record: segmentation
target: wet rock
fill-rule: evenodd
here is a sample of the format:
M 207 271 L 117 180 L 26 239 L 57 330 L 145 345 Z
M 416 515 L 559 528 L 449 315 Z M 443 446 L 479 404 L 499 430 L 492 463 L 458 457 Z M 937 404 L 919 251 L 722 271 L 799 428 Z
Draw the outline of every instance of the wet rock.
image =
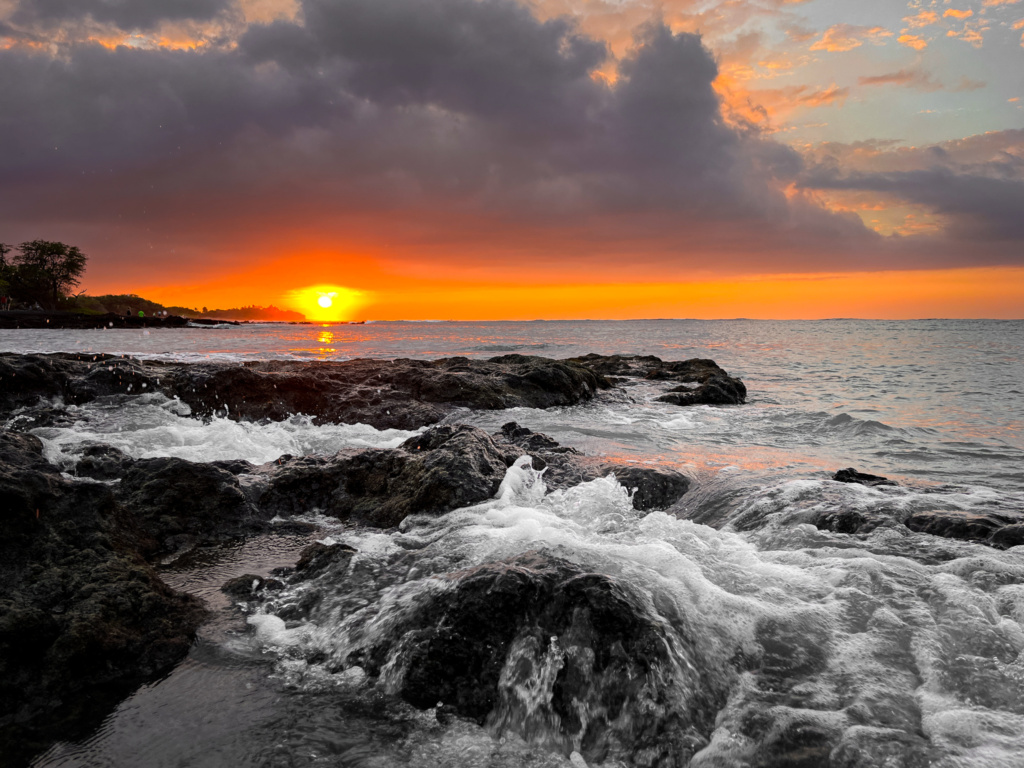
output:
M 892 521 L 892 516 L 886 514 L 882 511 L 842 508 L 823 511 L 814 519 L 814 524 L 818 529 L 847 534 L 862 534 L 869 533 L 880 526 Z
M 684 475 L 674 470 L 658 467 L 646 467 L 619 464 L 606 466 L 607 473 L 613 474 L 618 482 L 633 493 L 632 503 L 635 509 L 642 511 L 663 510 L 669 508 L 687 492 L 690 486 L 690 480 Z
M 508 422 L 493 436 L 500 446 L 507 446 L 513 451 L 505 457 L 510 466 L 519 455 L 526 454 L 532 456 L 534 469 L 545 470 L 544 480 L 549 490 L 559 490 L 612 474 L 618 482 L 633 493 L 633 508 L 642 511 L 663 510 L 673 505 L 689 490 L 690 480 L 685 475 L 669 468 L 605 462 L 584 456 L 573 448 L 562 446 L 551 437 L 533 431 L 514 422 Z
M 193 546 L 218 543 L 267 529 L 272 514 L 264 514 L 247 499 L 240 486 L 238 478 L 226 470 L 211 464 L 193 463 L 180 458 L 167 457 L 137 460 L 124 476 L 117 492 L 122 502 L 149 540 L 141 547 L 147 556 L 176 551 Z
M 303 550 L 295 566 L 295 572 L 302 574 L 302 578 L 308 579 L 316 577 L 329 568 L 337 567 L 340 562 L 346 564 L 357 551 L 350 546 L 340 543 L 325 544 L 320 542 L 316 542 Z
M 599 374 L 572 362 L 512 354 L 484 361 L 456 357 L 433 361 L 415 360 L 361 360 L 307 363 L 272 361 L 238 364 L 146 362 L 108 355 L 5 355 L 0 356 L 0 416 L 20 406 L 35 405 L 41 397 L 60 397 L 69 403 L 82 403 L 98 397 L 158 391 L 170 397 L 178 397 L 198 415 L 221 414 L 237 420 L 282 420 L 294 414 L 305 414 L 328 423 L 367 423 L 376 427 L 412 429 L 435 423 L 457 408 L 490 409 L 571 405 L 591 399 L 599 388 L 607 385 Z
M 520 448 L 527 453 L 543 453 L 547 452 L 564 453 L 578 453 L 575 449 L 561 446 L 557 441 L 550 437 L 541 433 L 537 433 L 513 421 L 505 424 L 501 427 L 500 432 L 507 442 Z
M 162 673 L 186 654 L 204 612 L 196 599 L 175 593 L 161 582 L 137 552 L 138 531 L 107 485 L 67 481 L 43 459 L 41 442 L 33 436 L 0 431 L 0 752 L 8 765 L 26 764 L 30 756 L 57 738 L 77 739 L 94 728 L 119 699 L 139 684 Z
M 252 574 L 246 574 L 231 579 L 221 586 L 221 591 L 230 596 L 240 600 L 246 600 L 254 598 L 260 591 L 278 591 L 284 587 L 284 582 L 275 578 L 267 578 Z
M 678 384 L 656 399 L 682 406 L 705 404 L 710 405 L 744 404 L 747 392 L 742 381 L 730 375 L 709 359 L 692 359 L 684 361 L 664 361 L 654 356 L 606 356 L 591 354 L 570 360 L 604 376 L 636 378 Z
M 393 527 L 410 514 L 439 514 L 489 499 L 497 492 L 507 468 L 506 454 L 485 431 L 467 425 L 435 427 L 409 440 L 397 449 L 341 452 L 333 457 L 302 457 L 270 466 L 269 488 L 259 500 L 264 516 L 303 514 L 316 509 L 328 515 L 378 527 Z
M 949 538 L 973 541 L 1003 549 L 1024 544 L 1024 514 L 1016 514 L 1005 512 L 986 512 L 982 513 L 957 510 L 932 510 L 915 512 L 903 522 L 911 530 Z
M 378 675 L 385 664 L 398 665 L 402 672 L 398 692 L 407 702 L 424 709 L 439 705 L 500 731 L 510 731 L 567 754 L 577 749 L 588 763 L 619 759 L 637 766 L 684 765 L 706 742 L 722 695 L 708 679 L 698 649 L 684 636 L 669 632 L 647 596 L 618 580 L 556 558 L 530 553 L 508 560 L 485 564 L 447 577 L 456 582 L 452 590 L 428 597 L 369 652 L 364 662 L 370 674 Z
M 74 468 L 74 474 L 79 477 L 86 477 L 98 480 L 111 480 L 121 478 L 135 460 L 116 447 L 101 443 L 88 443 L 83 445 L 79 453 L 80 458 Z
M 834 474 L 832 479 L 839 482 L 858 484 L 869 486 L 898 486 L 896 482 L 880 476 L 859 472 L 853 468 L 846 468 L 838 471 Z

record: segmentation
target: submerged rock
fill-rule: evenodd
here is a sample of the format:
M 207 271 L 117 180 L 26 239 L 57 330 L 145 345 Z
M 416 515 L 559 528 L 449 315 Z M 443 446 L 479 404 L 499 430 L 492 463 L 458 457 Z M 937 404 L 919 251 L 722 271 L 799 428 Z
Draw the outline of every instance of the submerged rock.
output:
M 196 599 L 176 593 L 160 581 L 136 550 L 141 537 L 132 519 L 117 502 L 110 488 L 97 482 L 70 482 L 43 459 L 41 442 L 34 436 L 0 432 L 0 752 L 8 765 L 21 765 L 55 738 L 77 739 L 98 725 L 110 708 L 133 688 L 163 672 L 185 655 L 205 612 Z

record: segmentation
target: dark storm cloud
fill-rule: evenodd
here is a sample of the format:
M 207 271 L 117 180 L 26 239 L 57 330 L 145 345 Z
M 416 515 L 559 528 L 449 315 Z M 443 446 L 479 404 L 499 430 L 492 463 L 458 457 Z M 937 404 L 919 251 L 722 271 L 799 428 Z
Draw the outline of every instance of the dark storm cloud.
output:
M 34 24 L 52 22 L 62 22 L 90 18 L 97 22 L 113 24 L 124 30 L 149 30 L 164 21 L 176 21 L 189 20 L 204 21 L 212 19 L 231 5 L 231 0 L 21 0 L 13 15 L 14 22 L 21 24 Z
M 674 34 L 659 24 L 646 28 L 634 53 L 620 63 L 618 82 L 612 87 L 592 74 L 609 56 L 603 43 L 581 36 L 567 20 L 539 21 L 519 4 L 497 0 L 308 0 L 302 7 L 303 22 L 251 27 L 234 50 L 180 51 L 74 46 L 59 58 L 14 50 L 2 52 L 1 86 L 8 106 L 21 117 L 0 127 L 0 141 L 17 149 L 0 160 L 3 174 L 118 172 L 172 163 L 177 174 L 190 156 L 215 163 L 253 141 L 282 160 L 266 172 L 289 175 L 288 157 L 301 164 L 304 152 L 318 155 L 311 183 L 338 171 L 357 189 L 380 182 L 393 191 L 394 181 L 435 200 L 438 191 L 477 205 L 550 207 L 607 210 L 689 207 L 731 218 L 737 206 L 750 216 L 785 204 L 766 182 L 773 173 L 789 173 L 800 164 L 794 152 L 741 136 L 723 124 L 712 84 L 718 68 L 696 35 Z M 332 194 L 340 194 L 337 177 L 331 180 Z M 218 182 L 230 188 L 230 175 Z

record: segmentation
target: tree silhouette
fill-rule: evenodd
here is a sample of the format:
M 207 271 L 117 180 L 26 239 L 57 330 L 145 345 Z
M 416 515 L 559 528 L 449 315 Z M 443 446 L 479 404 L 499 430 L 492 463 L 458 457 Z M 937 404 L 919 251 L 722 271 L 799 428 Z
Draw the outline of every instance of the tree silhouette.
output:
M 34 240 L 19 244 L 17 255 L 12 260 L 13 267 L 11 283 L 16 294 L 24 301 L 42 301 L 53 307 L 79 283 L 88 259 L 77 247 L 54 241 Z

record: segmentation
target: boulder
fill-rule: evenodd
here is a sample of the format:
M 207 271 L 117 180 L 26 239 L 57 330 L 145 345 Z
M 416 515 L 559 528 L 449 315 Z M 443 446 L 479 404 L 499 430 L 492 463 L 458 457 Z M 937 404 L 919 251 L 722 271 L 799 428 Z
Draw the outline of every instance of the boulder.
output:
M 332 516 L 378 527 L 394 527 L 410 514 L 439 514 L 491 498 L 497 491 L 511 461 L 486 432 L 467 425 L 435 427 L 407 441 L 397 449 L 353 451 L 343 451 L 332 457 L 303 457 L 269 465 L 269 487 L 258 502 L 264 516 L 303 514 L 316 510 Z
M 148 557 L 173 552 L 198 545 L 215 544 L 267 529 L 272 514 L 265 514 L 246 497 L 235 474 L 214 464 L 196 463 L 172 457 L 135 460 L 125 474 L 117 491 L 120 499 L 147 540 L 139 547 Z

